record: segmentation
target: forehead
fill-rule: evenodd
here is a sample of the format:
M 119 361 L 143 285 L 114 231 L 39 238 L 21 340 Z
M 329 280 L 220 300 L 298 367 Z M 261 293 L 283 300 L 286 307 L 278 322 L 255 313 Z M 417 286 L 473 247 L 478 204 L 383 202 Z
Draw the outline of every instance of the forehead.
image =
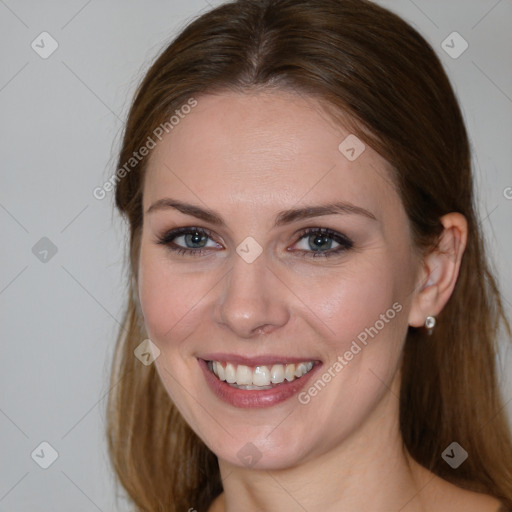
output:
M 390 195 L 396 194 L 390 182 L 390 175 L 386 161 L 342 126 L 334 122 L 313 98 L 293 93 L 275 92 L 241 93 L 229 92 L 198 97 L 196 107 L 181 119 L 156 147 L 150 156 L 144 187 L 144 208 L 166 194 L 195 202 L 202 201 L 212 207 L 252 205 L 254 213 L 262 213 L 261 207 L 274 205 L 278 208 L 303 203 L 346 200 L 377 210 L 389 202 Z

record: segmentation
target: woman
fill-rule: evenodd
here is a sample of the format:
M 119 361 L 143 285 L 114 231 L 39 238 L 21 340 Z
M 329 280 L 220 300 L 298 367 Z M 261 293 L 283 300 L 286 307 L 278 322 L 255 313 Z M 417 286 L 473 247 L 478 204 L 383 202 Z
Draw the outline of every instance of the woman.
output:
M 144 78 L 131 107 L 119 159 L 115 203 L 130 225 L 130 296 L 117 346 L 108 411 L 109 452 L 120 481 L 140 511 L 408 511 L 495 512 L 512 507 L 512 444 L 495 375 L 496 334 L 501 321 L 508 328 L 496 284 L 488 268 L 474 206 L 468 138 L 456 98 L 436 55 L 422 37 L 399 17 L 370 2 L 359 0 L 239 0 L 210 11 L 191 23 L 159 57 Z

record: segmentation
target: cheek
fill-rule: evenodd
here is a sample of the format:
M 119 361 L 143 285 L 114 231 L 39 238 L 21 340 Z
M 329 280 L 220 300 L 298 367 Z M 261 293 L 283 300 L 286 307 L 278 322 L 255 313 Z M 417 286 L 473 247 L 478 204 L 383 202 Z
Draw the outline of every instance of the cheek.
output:
M 377 323 L 379 331 L 390 331 L 392 326 L 403 329 L 403 321 L 398 321 L 400 315 L 392 307 L 394 303 L 399 303 L 403 310 L 401 289 L 406 287 L 399 282 L 399 274 L 391 271 L 392 263 L 375 265 L 370 262 L 362 265 L 356 270 L 332 272 L 321 277 L 317 276 L 313 279 L 295 282 L 294 290 L 305 306 L 313 312 L 326 337 L 338 352 L 348 344 L 360 334 Z
M 143 244 L 141 248 L 139 267 L 139 281 L 138 285 L 141 308 L 144 316 L 144 320 L 148 333 L 152 339 L 156 339 L 160 338 L 165 329 L 169 329 L 172 325 L 169 315 L 170 311 L 175 311 L 173 297 L 168 294 L 169 285 L 165 275 L 165 268 L 156 258 L 152 257 L 151 252 L 145 249 Z
M 178 342 L 180 338 L 185 337 L 187 328 L 191 324 L 194 317 L 194 310 L 206 293 L 208 288 L 204 280 L 191 273 L 182 273 L 172 268 L 163 251 L 148 247 L 143 244 L 141 248 L 139 268 L 139 296 L 145 324 L 150 338 L 161 344 L 172 338 Z

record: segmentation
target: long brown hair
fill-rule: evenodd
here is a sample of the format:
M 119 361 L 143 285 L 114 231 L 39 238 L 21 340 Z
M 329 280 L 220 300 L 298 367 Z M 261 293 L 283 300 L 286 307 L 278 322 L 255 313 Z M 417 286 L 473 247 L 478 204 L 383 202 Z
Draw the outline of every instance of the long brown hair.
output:
M 116 206 L 130 223 L 128 303 L 113 362 L 107 414 L 107 433 L 110 457 L 117 476 L 140 512 L 206 510 L 222 489 L 217 458 L 191 430 L 169 398 L 153 365 L 145 366 L 134 356 L 134 349 L 147 337 L 138 305 L 137 274 L 142 221 L 142 190 L 147 158 L 125 165 L 163 122 L 170 131 L 169 117 L 193 98 L 199 102 L 202 93 L 226 90 L 248 91 L 257 88 L 282 88 L 318 98 L 339 121 L 341 114 L 352 132 L 387 159 L 393 170 L 393 177 L 409 219 L 414 243 L 420 251 L 433 247 L 441 230 L 440 216 L 456 210 L 468 220 L 469 238 L 454 293 L 440 315 L 434 334 L 428 338 L 421 329 L 409 329 L 405 347 L 401 389 L 400 424 L 405 448 L 423 467 L 464 488 L 491 494 L 512 508 L 512 443 L 496 376 L 497 335 L 501 324 L 510 333 L 495 280 L 489 269 L 475 209 L 468 137 L 456 97 L 439 60 L 429 44 L 411 26 L 392 13 L 366 0 L 239 0 L 220 6 L 191 22 L 153 63 L 138 89 L 128 117 L 117 166 L 127 171 L 117 175 Z M 467 460 L 455 471 L 441 457 L 443 450 L 455 440 L 470 454 Z

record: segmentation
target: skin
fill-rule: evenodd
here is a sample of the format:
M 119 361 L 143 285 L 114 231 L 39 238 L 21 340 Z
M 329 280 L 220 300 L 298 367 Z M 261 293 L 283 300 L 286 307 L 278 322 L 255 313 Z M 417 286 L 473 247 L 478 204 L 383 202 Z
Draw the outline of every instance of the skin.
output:
M 212 504 L 211 511 L 361 511 L 496 511 L 500 505 L 493 498 L 463 491 L 439 479 L 413 462 L 403 448 L 397 421 L 401 355 L 408 326 L 422 327 L 426 316 L 439 314 L 452 292 L 467 238 L 466 221 L 456 212 L 441 218 L 445 228 L 439 245 L 442 250 L 422 258 L 412 246 L 408 221 L 384 160 L 369 147 L 354 161 L 349 161 L 337 148 L 350 132 L 333 122 L 313 99 L 276 91 L 269 93 L 226 93 L 198 97 L 198 105 L 153 149 L 145 177 L 143 199 L 144 217 L 139 270 L 139 298 L 149 336 L 162 352 L 154 362 L 164 386 L 189 425 L 218 457 L 225 492 Z M 403 308 L 306 406 L 294 397 L 266 409 L 240 409 L 220 401 L 208 386 L 196 358 L 207 352 L 222 352 L 253 356 L 276 354 L 321 361 L 325 370 L 349 349 L 357 335 L 374 324 L 396 302 Z M 173 228 L 194 226 L 212 231 L 202 255 L 181 255 L 158 243 L 158 237 Z M 299 220 L 274 228 L 275 217 L 283 210 L 341 201 L 369 210 L 375 219 L 354 213 L 332 214 Z M 327 258 L 309 257 L 314 251 L 299 231 L 305 228 L 328 228 L 351 238 L 354 247 Z M 148 209 L 161 198 L 170 198 L 216 212 L 226 223 L 221 227 L 172 208 Z M 253 263 L 247 263 L 235 250 L 248 235 L 256 240 L 263 251 Z M 256 446 L 262 457 L 253 468 L 246 467 L 236 455 L 248 442 Z M 187 248 L 184 237 L 173 239 L 175 244 Z

